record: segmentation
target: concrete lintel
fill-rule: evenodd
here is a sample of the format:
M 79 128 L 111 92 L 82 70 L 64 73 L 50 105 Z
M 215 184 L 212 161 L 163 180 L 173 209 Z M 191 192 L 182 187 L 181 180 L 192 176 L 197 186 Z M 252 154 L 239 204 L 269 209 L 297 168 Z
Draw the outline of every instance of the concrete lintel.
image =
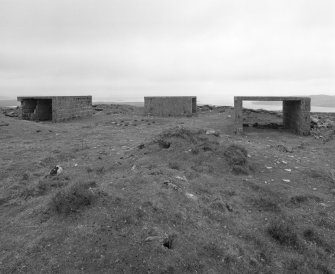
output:
M 306 97 L 288 96 L 235 96 L 236 100 L 249 101 L 297 101 L 306 100 L 310 100 L 310 97 Z

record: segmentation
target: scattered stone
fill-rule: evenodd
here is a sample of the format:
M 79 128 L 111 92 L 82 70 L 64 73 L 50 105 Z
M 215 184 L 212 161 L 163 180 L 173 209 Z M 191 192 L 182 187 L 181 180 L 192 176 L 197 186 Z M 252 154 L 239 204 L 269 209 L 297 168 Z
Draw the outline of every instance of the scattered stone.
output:
M 219 136 L 221 135 L 216 131 L 214 129 L 210 129 L 206 131 L 206 135 L 213 135 L 218 137 Z
M 228 211 L 232 212 L 233 211 L 233 207 L 228 203 L 225 204 L 227 209 L 228 209 Z
M 57 165 L 56 166 L 52 168 L 49 174 L 52 175 L 52 176 L 61 174 L 63 172 L 63 168 L 61 166 Z
M 280 144 L 275 147 L 279 150 L 279 151 L 291 153 L 293 152 L 293 149 L 284 145 Z
M 268 169 L 272 169 L 272 167 L 268 166 L 265 167 Z
M 287 162 L 283 160 L 281 161 L 283 164 L 287 164 Z
M 180 187 L 179 187 L 175 184 L 172 183 L 168 180 L 167 180 L 163 182 L 164 185 L 173 189 L 176 191 L 181 191 Z
M 144 144 L 140 144 L 138 147 L 138 149 L 142 149 L 146 146 Z
M 285 171 L 289 172 L 293 171 L 290 169 L 285 169 Z
M 187 197 L 193 200 L 197 200 L 197 197 L 193 194 L 189 193 L 185 193 L 186 197 Z
M 161 240 L 162 237 L 160 236 L 150 236 L 146 238 L 145 241 L 146 242 L 157 240 Z
M 175 178 L 182 181 L 186 181 L 187 182 L 188 181 L 186 177 L 184 176 L 180 177 L 182 176 L 176 176 Z
M 282 179 L 283 181 L 289 183 L 291 181 L 288 179 Z

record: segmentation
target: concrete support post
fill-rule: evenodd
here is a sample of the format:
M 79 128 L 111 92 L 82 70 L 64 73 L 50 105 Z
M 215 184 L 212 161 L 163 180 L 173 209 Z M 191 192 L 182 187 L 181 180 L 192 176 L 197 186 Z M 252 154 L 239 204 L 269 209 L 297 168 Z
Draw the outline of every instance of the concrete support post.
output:
M 235 122 L 235 134 L 241 134 L 243 131 L 243 115 L 242 117 L 243 106 L 242 99 L 234 97 L 234 102 L 235 118 L 234 116 Z
M 309 135 L 310 133 L 310 115 L 311 103 L 311 99 L 309 98 L 304 98 L 304 99 L 300 101 L 300 106 L 298 119 L 297 124 L 297 133 L 300 135 Z

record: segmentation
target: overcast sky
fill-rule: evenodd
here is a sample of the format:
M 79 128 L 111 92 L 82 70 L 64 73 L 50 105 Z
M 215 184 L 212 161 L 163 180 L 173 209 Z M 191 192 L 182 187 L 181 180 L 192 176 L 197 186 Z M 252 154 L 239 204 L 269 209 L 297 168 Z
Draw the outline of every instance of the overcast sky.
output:
M 37 95 L 69 95 L 90 94 L 97 98 L 104 97 L 131 99 L 139 99 L 147 95 L 197 95 L 203 102 L 208 98 L 224 98 L 236 95 L 295 95 L 324 94 L 335 95 L 335 0 L 282 0 L 278 1 L 258 0 L 98 0 L 0 0 L 0 96 Z

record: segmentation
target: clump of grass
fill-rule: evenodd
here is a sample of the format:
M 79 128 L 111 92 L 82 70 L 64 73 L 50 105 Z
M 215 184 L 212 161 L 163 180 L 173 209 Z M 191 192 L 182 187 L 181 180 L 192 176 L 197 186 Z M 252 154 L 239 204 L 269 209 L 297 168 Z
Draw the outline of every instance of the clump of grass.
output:
M 260 209 L 269 212 L 279 212 L 281 211 L 280 207 L 276 202 L 269 198 L 265 197 L 265 198 L 263 197 L 253 200 L 253 205 Z
M 172 169 L 179 170 L 181 169 L 181 166 L 179 162 L 169 162 L 168 165 L 168 167 Z
M 311 200 L 314 200 L 316 202 L 320 202 L 323 200 L 317 196 L 313 195 L 297 195 L 292 197 L 291 197 L 289 202 L 294 205 L 299 205 L 307 202 Z
M 275 220 L 269 225 L 267 229 L 267 233 L 275 240 L 279 243 L 279 244 L 289 246 L 298 249 L 301 247 L 301 243 L 295 230 L 293 224 L 290 224 L 285 221 Z
M 224 154 L 225 158 L 230 166 L 231 166 L 233 173 L 238 174 L 243 174 L 245 175 L 249 173 L 250 169 L 248 162 L 248 155 L 247 150 L 243 147 L 239 145 L 235 144 L 228 146 L 224 152 Z
M 320 168 L 318 169 L 311 169 L 307 171 L 307 173 L 311 178 L 320 180 L 328 182 L 332 182 L 333 181 L 330 172 L 328 172 L 325 170 Z
M 32 197 L 36 197 L 44 195 L 50 188 L 50 187 L 46 181 L 38 181 L 37 183 L 29 186 L 22 191 L 20 195 L 23 199 L 28 199 Z
M 94 193 L 89 189 L 94 186 L 95 186 L 95 182 L 88 182 L 82 183 L 78 182 L 69 187 L 68 187 L 57 192 L 52 198 L 49 205 L 50 209 L 58 214 L 63 214 L 67 215 L 71 213 L 76 212 L 81 209 L 92 204 L 95 197 Z
M 193 130 L 182 127 L 176 127 L 164 131 L 160 134 L 159 135 L 155 142 L 159 144 L 160 147 L 165 148 L 169 148 L 171 144 L 170 139 L 175 138 L 177 138 L 185 140 L 192 143 L 196 143 L 199 135 L 200 134 L 204 132 L 201 130 Z
M 312 228 L 308 228 L 304 230 L 303 235 L 304 239 L 310 242 L 312 242 L 325 249 L 325 251 L 329 253 L 333 251 L 334 250 L 319 234 Z

